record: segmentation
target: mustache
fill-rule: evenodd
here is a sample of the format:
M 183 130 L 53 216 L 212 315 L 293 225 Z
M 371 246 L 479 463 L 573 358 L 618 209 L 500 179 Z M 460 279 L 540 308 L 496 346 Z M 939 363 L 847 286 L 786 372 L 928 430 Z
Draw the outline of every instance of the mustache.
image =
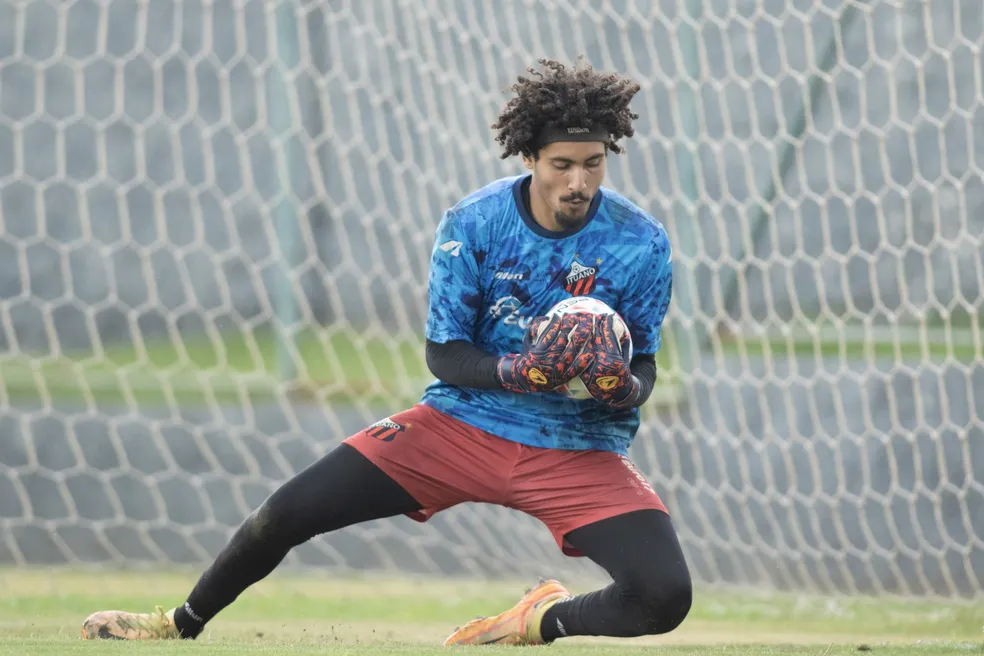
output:
M 559 198 L 561 202 L 568 202 L 578 200 L 585 201 L 589 200 L 587 197 L 581 194 L 573 194 L 573 195 Z

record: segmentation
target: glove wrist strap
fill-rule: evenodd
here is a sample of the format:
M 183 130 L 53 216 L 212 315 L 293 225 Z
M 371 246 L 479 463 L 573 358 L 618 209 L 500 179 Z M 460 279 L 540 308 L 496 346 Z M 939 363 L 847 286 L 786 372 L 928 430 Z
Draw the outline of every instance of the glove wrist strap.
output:
M 500 357 L 498 360 L 495 373 L 495 377 L 499 384 L 504 390 L 516 393 L 523 393 L 527 391 L 519 382 L 515 374 L 514 365 L 517 355 L 512 354 Z
M 627 393 L 624 398 L 611 403 L 612 407 L 618 409 L 626 409 L 633 408 L 639 405 L 640 398 L 642 393 L 642 383 L 635 375 L 631 375 Z

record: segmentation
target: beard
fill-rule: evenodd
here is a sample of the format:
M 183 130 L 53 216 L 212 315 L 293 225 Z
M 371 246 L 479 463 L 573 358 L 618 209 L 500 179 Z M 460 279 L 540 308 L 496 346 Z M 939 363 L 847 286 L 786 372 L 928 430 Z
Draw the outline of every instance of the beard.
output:
M 561 198 L 561 203 L 573 200 L 583 200 L 585 201 L 575 208 L 571 208 L 567 211 L 557 210 L 554 213 L 555 220 L 560 227 L 565 230 L 572 230 L 580 227 L 584 225 L 589 207 L 589 199 L 581 195 L 571 196 L 572 197 Z
M 554 214 L 555 222 L 564 230 L 573 230 L 582 227 L 586 220 L 586 211 L 577 216 L 565 213 L 557 210 Z

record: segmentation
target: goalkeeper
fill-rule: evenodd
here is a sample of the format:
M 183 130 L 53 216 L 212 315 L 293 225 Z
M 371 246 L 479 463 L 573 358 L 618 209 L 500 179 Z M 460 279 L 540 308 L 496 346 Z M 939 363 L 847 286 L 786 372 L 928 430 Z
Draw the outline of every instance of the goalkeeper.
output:
M 655 354 L 671 293 L 671 249 L 660 222 L 603 184 L 608 154 L 621 152 L 618 140 L 634 135 L 629 105 L 640 86 L 617 74 L 543 60 L 512 86 L 514 93 L 494 125 L 504 158 L 519 154 L 529 173 L 496 181 L 468 195 L 444 214 L 437 231 L 430 268 L 426 360 L 436 378 L 417 405 L 358 432 L 283 485 L 246 518 L 182 604 L 169 611 L 144 614 L 105 610 L 91 615 L 82 625 L 85 638 L 195 638 L 209 621 L 250 586 L 271 573 L 293 548 L 316 536 L 357 523 L 404 514 L 421 521 L 463 502 L 486 502 L 517 509 L 541 520 L 566 555 L 587 557 L 608 571 L 614 580 L 604 589 L 574 597 L 557 581 L 540 582 L 513 607 L 494 617 L 473 620 L 452 633 L 444 644 L 543 644 L 568 636 L 637 636 L 670 632 L 684 620 L 692 602 L 691 578 L 674 529 L 661 499 L 626 456 L 639 425 L 639 406 L 648 399 L 656 378 Z M 581 314 L 544 319 L 548 310 L 561 299 L 585 295 L 599 298 L 617 311 L 628 326 L 636 354 L 626 363 L 611 321 Z M 550 390 L 580 374 L 593 398 L 580 400 Z

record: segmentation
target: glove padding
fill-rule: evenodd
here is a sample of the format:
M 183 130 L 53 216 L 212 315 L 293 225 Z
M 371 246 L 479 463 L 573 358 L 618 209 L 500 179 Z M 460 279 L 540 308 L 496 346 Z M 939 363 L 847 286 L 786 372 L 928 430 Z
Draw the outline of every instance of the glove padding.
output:
M 539 317 L 531 323 L 524 337 L 522 353 L 502 356 L 497 364 L 496 377 L 503 388 L 514 393 L 544 392 L 550 391 L 578 376 L 587 368 L 593 358 L 587 348 L 591 340 L 593 323 L 589 315 L 570 314 L 551 317 Z M 541 335 L 537 338 L 540 328 L 544 322 L 548 322 Z
M 635 407 L 641 393 L 641 383 L 632 375 L 629 363 L 625 359 L 623 347 L 615 331 L 615 318 L 613 314 L 598 319 L 593 335 L 592 343 L 587 352 L 594 356 L 581 377 L 590 395 L 601 404 L 615 410 Z

